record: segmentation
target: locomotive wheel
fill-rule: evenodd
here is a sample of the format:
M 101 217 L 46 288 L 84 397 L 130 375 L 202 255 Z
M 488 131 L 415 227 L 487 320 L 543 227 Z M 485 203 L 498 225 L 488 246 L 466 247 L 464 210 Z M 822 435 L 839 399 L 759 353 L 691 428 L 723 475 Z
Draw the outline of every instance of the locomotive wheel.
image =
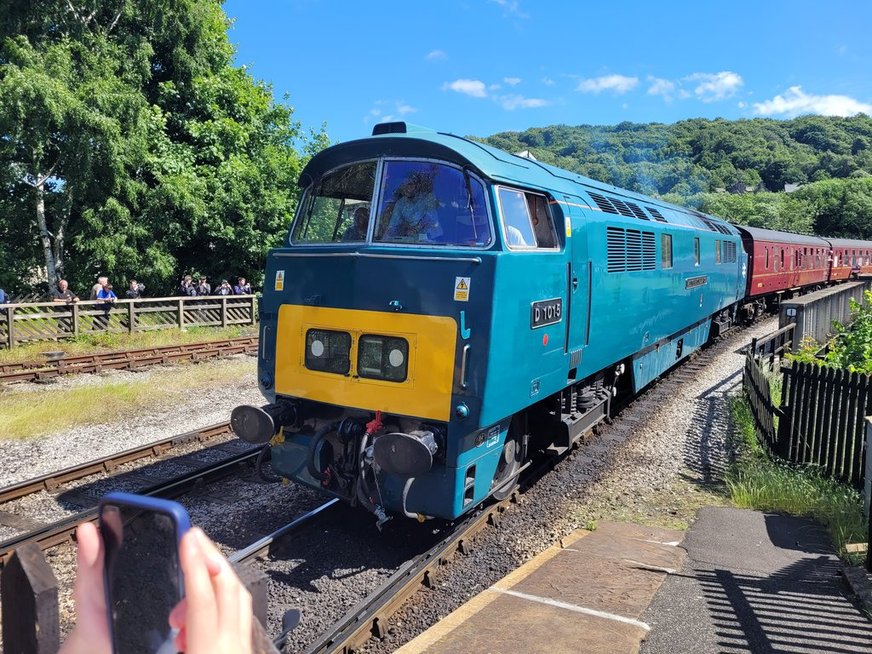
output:
M 504 444 L 494 477 L 493 486 L 496 490 L 491 494 L 496 500 L 501 501 L 509 497 L 518 485 L 518 477 L 517 473 L 520 466 L 521 446 L 515 429 L 511 428 Z

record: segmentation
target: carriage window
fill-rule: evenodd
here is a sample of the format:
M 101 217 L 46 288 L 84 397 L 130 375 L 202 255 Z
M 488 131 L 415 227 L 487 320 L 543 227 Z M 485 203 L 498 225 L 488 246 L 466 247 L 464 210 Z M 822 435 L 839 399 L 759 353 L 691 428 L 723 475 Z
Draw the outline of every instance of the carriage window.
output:
M 780 265 L 781 269 L 784 269 L 785 263 L 785 252 L 783 248 L 780 252 Z
M 387 161 L 384 167 L 381 196 L 378 208 L 378 219 L 374 239 L 382 242 L 416 244 L 432 246 L 486 246 L 492 241 L 483 185 L 467 171 L 437 163 L 414 161 Z
M 765 268 L 769 270 L 769 249 L 770 248 L 766 247 L 764 248 L 765 254 Z
M 299 243 L 361 242 L 365 240 L 368 226 L 374 186 L 376 162 L 370 161 L 350 165 L 327 174 L 316 184 L 308 189 L 300 207 L 292 233 L 292 242 Z
M 673 267 L 672 240 L 672 235 L 668 234 L 661 234 L 661 256 L 662 268 L 669 269 Z
M 514 189 L 500 188 L 498 193 L 502 219 L 505 229 L 504 233 L 507 245 L 512 249 L 539 248 L 557 248 L 557 240 L 552 220 L 548 211 L 546 197 L 537 194 L 527 193 Z
M 721 263 L 721 241 L 716 239 L 715 244 L 715 262 L 717 263 Z
M 697 236 L 694 239 L 694 263 L 697 267 L 700 263 L 700 240 Z

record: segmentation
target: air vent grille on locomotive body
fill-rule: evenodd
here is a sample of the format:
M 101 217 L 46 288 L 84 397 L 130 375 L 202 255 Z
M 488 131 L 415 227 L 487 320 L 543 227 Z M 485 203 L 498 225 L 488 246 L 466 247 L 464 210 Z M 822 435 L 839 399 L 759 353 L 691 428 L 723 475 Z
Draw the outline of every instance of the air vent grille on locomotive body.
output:
M 651 207 L 647 206 L 645 207 L 648 211 L 654 218 L 656 220 L 664 223 L 668 222 L 666 219 L 658 209 Z
M 618 214 L 618 211 L 606 197 L 594 192 L 588 191 L 590 196 L 601 210 L 607 213 Z
M 724 263 L 735 263 L 737 259 L 737 247 L 735 242 L 724 241 Z
M 629 202 L 625 202 L 626 206 L 630 209 L 637 218 L 645 220 L 650 220 L 641 208 L 637 205 L 633 203 Z
M 627 272 L 633 272 L 645 270 L 654 270 L 656 266 L 656 255 L 655 234 L 651 232 L 613 227 L 607 227 L 607 269 L 608 273 Z

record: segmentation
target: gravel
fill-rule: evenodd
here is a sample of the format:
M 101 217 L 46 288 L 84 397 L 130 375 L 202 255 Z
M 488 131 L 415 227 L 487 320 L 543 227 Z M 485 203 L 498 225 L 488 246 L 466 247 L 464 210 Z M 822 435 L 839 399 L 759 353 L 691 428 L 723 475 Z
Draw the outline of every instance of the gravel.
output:
M 134 416 L 119 416 L 114 420 L 99 424 L 76 427 L 36 438 L 0 441 L 0 458 L 4 463 L 0 476 L 0 485 L 6 485 L 81 463 L 112 453 L 228 420 L 231 409 L 241 404 L 263 404 L 265 400 L 258 390 L 256 380 L 256 362 L 251 356 L 239 355 L 225 359 L 202 362 L 198 366 L 211 366 L 225 378 L 231 373 L 235 378 L 232 382 L 224 382 L 194 389 L 180 401 L 150 408 L 147 414 Z M 85 384 L 99 384 L 130 379 L 158 384 L 169 375 L 177 374 L 179 366 L 161 366 L 145 369 L 141 372 L 114 371 L 101 374 L 63 377 L 46 384 L 18 384 L 5 392 L 13 393 L 37 388 L 43 393 Z M 146 395 L 142 403 L 149 403 Z

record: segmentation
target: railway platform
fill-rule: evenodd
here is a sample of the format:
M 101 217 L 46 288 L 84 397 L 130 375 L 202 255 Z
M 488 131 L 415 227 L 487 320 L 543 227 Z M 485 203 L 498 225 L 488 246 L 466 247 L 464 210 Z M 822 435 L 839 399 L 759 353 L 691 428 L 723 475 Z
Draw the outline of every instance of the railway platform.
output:
M 397 651 L 403 654 L 464 652 L 631 653 L 653 654 L 681 652 L 707 654 L 711 652 L 872 652 L 872 624 L 848 597 L 839 574 L 840 564 L 821 525 L 801 518 L 730 508 L 703 508 L 688 533 L 624 523 L 601 522 L 594 532 L 579 530 L 520 567 Z

